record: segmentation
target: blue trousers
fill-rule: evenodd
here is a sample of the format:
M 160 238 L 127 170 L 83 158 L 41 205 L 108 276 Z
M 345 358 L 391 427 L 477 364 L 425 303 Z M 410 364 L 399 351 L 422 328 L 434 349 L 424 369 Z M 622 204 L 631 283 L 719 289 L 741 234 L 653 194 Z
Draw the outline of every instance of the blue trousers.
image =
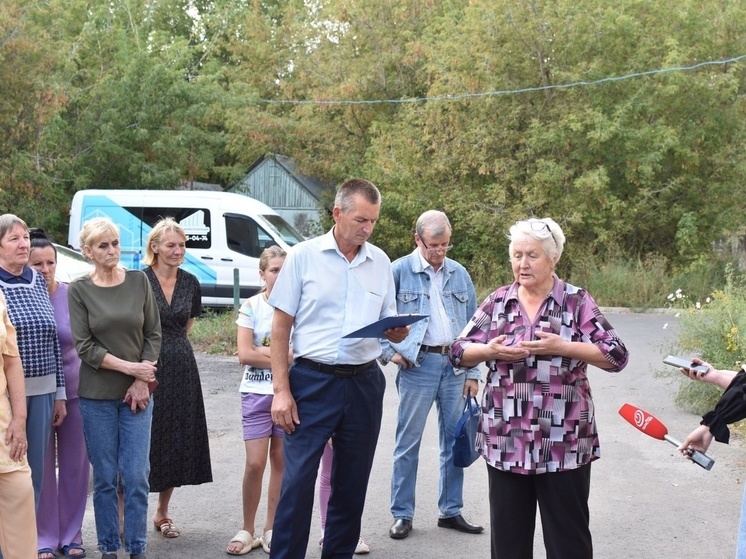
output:
M 447 355 L 426 352 L 418 368 L 400 369 L 396 379 L 400 400 L 397 418 L 396 441 L 393 457 L 391 488 L 391 514 L 396 519 L 413 520 L 415 511 L 415 499 L 420 447 L 429 412 L 435 402 L 438 412 L 439 438 L 440 449 L 438 505 L 440 518 L 449 518 L 459 515 L 463 506 L 463 469 L 454 465 L 453 452 L 456 425 L 463 411 L 465 402 L 463 392 L 466 378 L 465 374 L 456 375 Z
M 121 399 L 111 400 L 100 400 L 79 398 L 80 408 L 87 451 L 93 470 L 93 501 L 99 550 L 103 553 L 118 551 L 120 544 L 117 481 L 120 476 L 124 490 L 124 535 L 126 552 L 132 554 L 146 553 L 147 519 L 149 485 L 148 479 L 150 467 L 149 461 L 150 439 L 153 404 L 152 399 L 145 409 L 134 413 Z
M 322 559 L 351 559 L 358 540 L 368 483 L 381 424 L 385 378 L 374 362 L 368 369 L 353 377 L 341 378 L 294 364 L 290 370 L 290 388 L 297 405 L 300 422 L 293 433 L 284 436 L 284 452 L 285 466 L 281 493 L 273 527 L 273 537 L 270 559 L 305 559 L 309 536 L 317 472 L 325 444 L 331 437 L 334 451 L 331 478 L 331 494 L 328 506 L 325 536 L 321 555 Z
M 742 506 L 738 532 L 737 543 L 736 559 L 746 559 L 746 490 L 745 488 L 742 502 Z
M 51 426 L 55 397 L 54 393 L 26 397 L 27 413 L 26 429 L 28 445 L 27 460 L 31 469 L 32 479 L 34 490 L 35 508 L 38 509 L 39 502 L 44 476 L 45 458 L 48 448 L 52 430 Z

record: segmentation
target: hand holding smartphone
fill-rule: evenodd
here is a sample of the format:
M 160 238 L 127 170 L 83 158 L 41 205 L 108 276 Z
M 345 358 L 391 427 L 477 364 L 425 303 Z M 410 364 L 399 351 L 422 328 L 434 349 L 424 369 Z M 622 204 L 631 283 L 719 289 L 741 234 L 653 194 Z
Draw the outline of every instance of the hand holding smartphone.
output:
M 708 370 L 708 366 L 693 363 L 691 359 L 687 359 L 675 356 L 670 355 L 663 359 L 664 363 L 672 366 L 685 369 L 703 374 L 706 374 Z

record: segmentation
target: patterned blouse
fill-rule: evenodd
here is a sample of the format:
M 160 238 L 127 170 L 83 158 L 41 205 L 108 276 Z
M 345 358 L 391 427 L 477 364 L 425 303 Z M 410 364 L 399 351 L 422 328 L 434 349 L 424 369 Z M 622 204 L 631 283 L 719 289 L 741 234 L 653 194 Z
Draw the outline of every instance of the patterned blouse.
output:
M 590 385 L 586 375 L 587 363 L 566 357 L 546 355 L 532 355 L 523 360 L 512 362 L 490 360 L 486 364 L 489 370 L 482 401 L 482 418 L 476 443 L 488 464 L 500 470 L 520 474 L 537 474 L 575 469 L 600 457 L 599 444 Z M 622 370 L 628 362 L 628 351 L 591 296 L 584 290 L 563 282 L 555 276 L 554 286 L 532 323 L 525 316 L 517 297 L 518 283 L 496 289 L 480 306 L 451 349 L 451 362 L 458 367 L 465 348 L 472 343 L 483 343 L 503 334 L 508 336 L 504 343 L 512 345 L 524 340 L 534 340 L 536 331 L 551 332 L 571 341 L 592 343 L 600 349 L 611 366 L 608 370 L 615 372 Z

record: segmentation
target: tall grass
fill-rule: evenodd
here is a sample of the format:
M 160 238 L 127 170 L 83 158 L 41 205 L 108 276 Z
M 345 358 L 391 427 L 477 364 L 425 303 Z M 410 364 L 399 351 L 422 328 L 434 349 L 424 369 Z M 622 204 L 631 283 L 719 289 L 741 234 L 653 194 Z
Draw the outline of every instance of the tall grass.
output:
M 572 263 L 568 281 L 589 291 L 599 305 L 609 307 L 624 307 L 632 309 L 643 309 L 667 307 L 667 295 L 681 289 L 693 300 L 703 300 L 725 285 L 727 261 L 716 259 L 709 261 L 698 261 L 683 268 L 672 267 L 664 257 L 651 256 L 643 259 L 633 259 L 613 258 L 602 262 L 591 257 Z
M 237 355 L 236 338 L 236 311 L 232 310 L 207 310 L 195 322 L 190 332 L 189 337 L 195 350 L 206 353 L 214 354 Z

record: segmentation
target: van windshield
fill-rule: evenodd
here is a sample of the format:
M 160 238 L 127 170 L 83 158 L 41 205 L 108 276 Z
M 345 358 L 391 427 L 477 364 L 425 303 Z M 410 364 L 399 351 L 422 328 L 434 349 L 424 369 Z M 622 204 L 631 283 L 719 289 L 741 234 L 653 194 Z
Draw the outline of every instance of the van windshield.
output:
M 278 236 L 290 246 L 292 246 L 304 240 L 303 236 L 279 215 L 263 215 L 263 217 Z

